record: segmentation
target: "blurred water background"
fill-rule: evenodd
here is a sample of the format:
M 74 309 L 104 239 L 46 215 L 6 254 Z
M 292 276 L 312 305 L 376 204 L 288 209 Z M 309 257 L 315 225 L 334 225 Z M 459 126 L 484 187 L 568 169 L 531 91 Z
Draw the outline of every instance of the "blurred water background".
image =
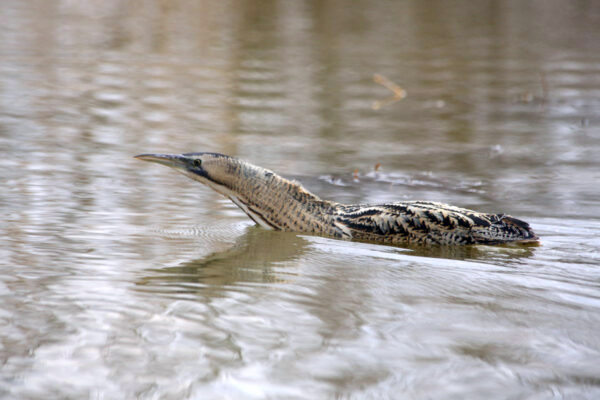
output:
M 2 0 L 0 12 L 0 397 L 10 399 L 181 399 L 328 398 L 497 399 L 600 398 L 600 3 L 596 1 L 249 1 Z M 370 203 L 416 199 L 435 200 L 488 212 L 504 212 L 529 221 L 543 243 L 540 247 L 398 248 L 259 230 L 228 200 L 168 169 L 132 159 L 135 154 L 153 152 L 178 153 L 191 151 L 214 151 L 233 155 L 301 181 L 307 188 L 325 198 L 343 202 Z M 405 99 L 387 102 L 394 93 L 374 81 L 374 74 L 383 75 L 406 91 Z

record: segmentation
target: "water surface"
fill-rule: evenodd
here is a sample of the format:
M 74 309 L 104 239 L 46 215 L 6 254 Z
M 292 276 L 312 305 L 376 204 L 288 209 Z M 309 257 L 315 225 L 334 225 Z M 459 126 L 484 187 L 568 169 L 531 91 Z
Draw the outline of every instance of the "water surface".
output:
M 108 1 L 96 2 L 4 0 L 0 23 L 0 398 L 85 398 L 312 398 L 590 398 L 600 398 L 600 78 L 600 8 L 596 2 L 460 2 L 260 2 Z M 237 156 L 295 179 L 324 198 L 351 203 L 372 203 L 416 199 L 436 200 L 488 212 L 505 212 L 528 221 L 543 242 L 539 247 L 402 248 L 259 230 L 231 202 L 166 168 L 132 159 L 138 153 L 215 151 Z M 407 97 L 374 110 L 374 102 L 387 100 L 393 93 L 373 81 L 374 74 L 382 74 L 406 90 Z

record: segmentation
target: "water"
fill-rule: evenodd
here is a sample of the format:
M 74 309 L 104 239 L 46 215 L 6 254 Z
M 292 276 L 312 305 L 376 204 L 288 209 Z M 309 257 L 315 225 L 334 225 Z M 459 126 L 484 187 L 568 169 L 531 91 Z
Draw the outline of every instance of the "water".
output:
M 0 378 L 0 397 L 17 399 L 80 398 L 249 399 L 258 398 L 590 398 L 600 398 L 600 78 L 600 8 L 597 2 L 340 2 L 208 2 L 160 1 L 139 3 L 112 0 L 100 2 L 6 0 L 0 16 Z M 505 212 L 529 221 L 543 243 L 538 247 L 399 248 L 260 230 L 229 201 L 168 169 L 131 158 L 142 152 L 215 151 L 237 156 L 300 181 L 322 197 L 348 203 L 427 199 L 490 212 Z M 393 93 L 373 81 L 374 73 L 383 75 L 406 90 L 407 98 L 373 109 Z

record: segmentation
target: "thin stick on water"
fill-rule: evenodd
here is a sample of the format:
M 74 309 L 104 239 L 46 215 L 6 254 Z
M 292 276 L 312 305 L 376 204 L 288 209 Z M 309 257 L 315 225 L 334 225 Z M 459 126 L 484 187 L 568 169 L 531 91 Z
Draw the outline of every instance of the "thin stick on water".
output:
M 374 82 L 380 84 L 392 92 L 393 96 L 379 101 L 375 101 L 372 105 L 373 110 L 377 110 L 383 107 L 396 102 L 406 97 L 407 93 L 405 90 L 384 76 L 379 74 L 374 74 L 373 78 Z

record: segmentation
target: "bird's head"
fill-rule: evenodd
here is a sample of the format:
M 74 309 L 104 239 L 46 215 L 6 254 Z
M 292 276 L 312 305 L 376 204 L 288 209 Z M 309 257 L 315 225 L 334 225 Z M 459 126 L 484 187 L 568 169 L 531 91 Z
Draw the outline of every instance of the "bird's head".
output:
M 143 154 L 135 156 L 135 158 L 160 164 L 170 167 L 183 174 L 210 187 L 220 193 L 227 195 L 233 183 L 232 179 L 236 176 L 236 170 L 239 169 L 239 160 L 223 154 L 215 153 L 187 153 L 183 154 Z

